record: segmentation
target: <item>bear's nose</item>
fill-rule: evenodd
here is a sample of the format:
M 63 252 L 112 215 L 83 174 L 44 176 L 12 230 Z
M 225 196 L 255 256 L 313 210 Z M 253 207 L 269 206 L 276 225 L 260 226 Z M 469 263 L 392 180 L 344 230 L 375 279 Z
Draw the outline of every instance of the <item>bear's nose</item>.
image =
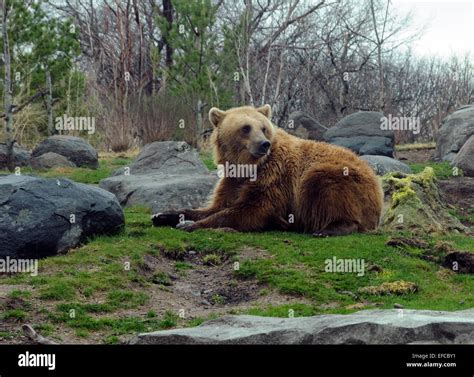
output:
M 268 141 L 262 141 L 260 144 L 259 151 L 261 152 L 265 152 L 263 153 L 267 152 L 271 145 L 272 144 Z

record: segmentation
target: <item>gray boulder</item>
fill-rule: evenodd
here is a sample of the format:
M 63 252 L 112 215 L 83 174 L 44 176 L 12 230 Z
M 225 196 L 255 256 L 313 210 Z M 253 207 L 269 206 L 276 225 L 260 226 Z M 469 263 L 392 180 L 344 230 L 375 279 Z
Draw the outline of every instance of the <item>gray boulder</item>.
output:
M 105 234 L 112 234 L 120 230 L 124 224 L 124 215 L 122 209 L 114 195 L 97 187 L 76 183 L 67 179 L 49 179 L 26 176 L 6 175 L 0 177 L 0 257 L 12 257 L 39 258 L 62 253 L 76 246 L 90 236 Z M 75 216 L 71 222 L 71 215 Z
M 198 152 L 185 142 L 167 141 L 161 142 L 154 142 L 143 147 L 139 155 L 135 160 L 128 168 L 131 175 L 164 174 L 187 174 L 192 175 L 207 174 L 210 172 L 200 158 Z M 122 168 L 113 173 L 113 176 L 123 175 L 126 169 Z
M 393 131 L 381 129 L 382 120 L 384 116 L 382 112 L 360 111 L 349 115 L 340 120 L 335 126 L 328 129 L 324 134 L 324 138 L 327 142 L 349 148 L 359 155 L 380 155 L 389 157 L 393 157 L 394 145 L 394 135 Z
M 48 138 L 42 142 L 33 150 L 32 157 L 34 158 L 42 155 L 46 153 L 51 152 L 64 156 L 78 167 L 86 167 L 94 169 L 99 168 L 98 154 L 96 150 L 84 139 L 77 137 L 62 135 L 56 135 Z
M 452 165 L 462 169 L 465 176 L 474 177 L 474 135 L 472 135 L 464 144 L 452 161 Z
M 289 115 L 289 119 L 288 126 L 284 129 L 292 134 L 301 138 L 320 141 L 324 140 L 323 135 L 327 130 L 327 127 L 324 126 L 315 119 L 308 115 L 300 111 L 296 111 Z
M 167 210 L 174 210 L 182 208 L 194 208 L 202 206 L 206 201 L 217 180 L 216 175 L 210 173 L 199 157 L 198 153 L 185 142 L 165 141 L 167 142 L 155 142 L 145 146 L 135 161 L 128 167 L 124 167 L 113 173 L 111 177 L 105 179 L 100 182 L 100 187 L 115 194 L 122 206 L 143 205 L 151 208 L 153 212 L 161 212 Z
M 197 327 L 143 333 L 131 340 L 131 344 L 411 344 L 474 344 L 474 309 L 455 312 L 404 309 L 402 310 L 368 310 L 346 315 L 322 315 L 310 317 L 286 318 L 262 317 L 245 315 L 237 316 L 225 316 L 219 319 L 208 321 Z
M 394 172 L 407 173 L 409 174 L 413 172 L 410 167 L 406 164 L 400 161 L 386 156 L 370 155 L 365 155 L 360 158 L 364 160 L 372 167 L 376 174 L 381 176 L 390 173 Z
M 52 152 L 49 152 L 33 158 L 29 161 L 32 168 L 37 169 L 49 169 L 59 167 L 77 167 L 76 165 L 65 157 L 56 153 Z
M 451 114 L 444 119 L 438 132 L 436 144 L 436 149 L 434 158 L 437 160 L 452 161 L 456 155 L 461 149 L 466 142 L 474 133 L 474 105 L 468 105 L 462 107 Z
M 153 213 L 169 210 L 177 210 L 183 208 L 197 208 L 201 206 L 205 203 L 215 184 L 217 177 L 208 173 L 200 175 L 174 175 L 156 174 L 142 175 L 116 176 L 104 179 L 100 183 L 100 187 L 115 194 L 122 206 L 144 205 L 150 208 Z
M 14 143 L 13 150 L 13 154 L 15 167 L 27 166 L 29 162 L 30 156 L 30 152 Z M 0 143 L 0 169 L 7 169 L 7 149 L 5 143 Z

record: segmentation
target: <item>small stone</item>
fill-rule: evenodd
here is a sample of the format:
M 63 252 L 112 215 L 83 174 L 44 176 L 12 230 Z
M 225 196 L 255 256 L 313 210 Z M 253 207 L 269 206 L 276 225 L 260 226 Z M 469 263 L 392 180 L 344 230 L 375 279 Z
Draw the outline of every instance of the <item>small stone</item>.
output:
M 193 255 L 197 254 L 197 252 L 193 250 L 189 250 L 188 253 L 189 255 Z
M 403 305 L 396 303 L 394 304 L 394 308 L 398 309 L 402 309 L 405 307 Z

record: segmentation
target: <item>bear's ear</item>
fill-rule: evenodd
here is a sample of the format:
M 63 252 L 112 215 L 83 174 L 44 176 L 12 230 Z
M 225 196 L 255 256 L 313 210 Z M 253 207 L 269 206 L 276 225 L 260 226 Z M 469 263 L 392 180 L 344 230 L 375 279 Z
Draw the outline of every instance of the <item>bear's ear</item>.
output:
M 225 112 L 215 107 L 214 107 L 210 109 L 209 114 L 209 119 L 211 123 L 214 127 L 217 127 L 218 125 L 222 120 L 224 118 Z
M 270 105 L 268 104 L 263 105 L 265 106 L 255 109 L 266 117 L 270 119 L 272 114 L 272 110 Z

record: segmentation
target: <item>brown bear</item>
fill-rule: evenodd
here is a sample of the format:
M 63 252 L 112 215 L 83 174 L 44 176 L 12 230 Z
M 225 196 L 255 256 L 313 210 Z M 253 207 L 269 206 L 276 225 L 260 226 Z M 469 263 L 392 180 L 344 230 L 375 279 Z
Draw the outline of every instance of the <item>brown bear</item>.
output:
M 288 230 L 311 233 L 317 235 L 340 235 L 371 230 L 378 226 L 383 204 L 383 194 L 379 180 L 367 163 L 346 148 L 298 138 L 271 124 L 271 107 L 266 105 L 259 108 L 245 106 L 224 111 L 214 108 L 210 110 L 209 117 L 214 129 L 211 139 L 216 163 L 223 166 L 252 167 L 256 169 L 256 177 L 223 176 L 220 180 L 207 207 L 200 209 L 187 209 L 156 214 L 152 218 L 155 226 L 170 225 L 189 231 L 204 228 L 230 228 L 241 231 Z

